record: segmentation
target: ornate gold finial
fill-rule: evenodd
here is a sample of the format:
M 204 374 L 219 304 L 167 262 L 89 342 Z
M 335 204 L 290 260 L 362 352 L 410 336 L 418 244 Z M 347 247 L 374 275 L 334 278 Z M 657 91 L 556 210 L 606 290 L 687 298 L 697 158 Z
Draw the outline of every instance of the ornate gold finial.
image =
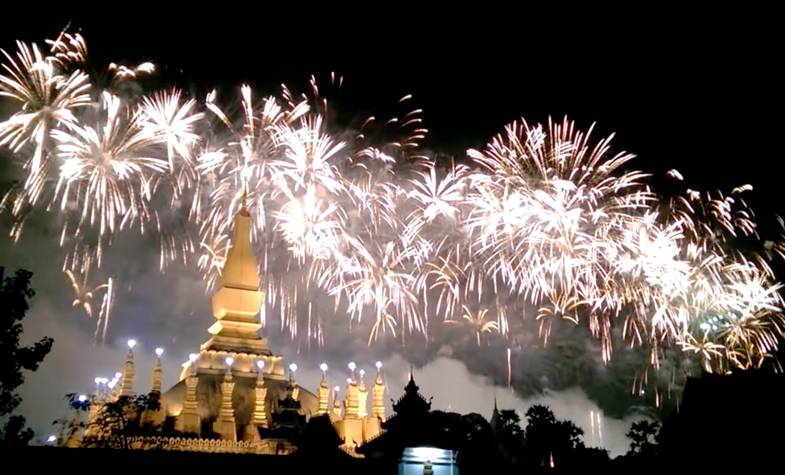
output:
M 382 364 L 380 360 L 376 362 L 377 373 L 373 388 L 372 389 L 372 415 L 377 418 L 383 420 L 385 419 L 384 396 L 384 385 L 381 373 Z
M 127 343 L 128 351 L 123 369 L 120 392 L 120 396 L 133 396 L 134 366 L 134 358 L 133 349 L 136 345 L 136 340 L 130 338 Z
M 153 371 L 152 383 L 152 387 L 151 392 L 156 393 L 160 395 L 161 391 L 162 379 L 162 372 L 161 357 L 164 351 L 161 347 L 155 349 L 156 359 Z

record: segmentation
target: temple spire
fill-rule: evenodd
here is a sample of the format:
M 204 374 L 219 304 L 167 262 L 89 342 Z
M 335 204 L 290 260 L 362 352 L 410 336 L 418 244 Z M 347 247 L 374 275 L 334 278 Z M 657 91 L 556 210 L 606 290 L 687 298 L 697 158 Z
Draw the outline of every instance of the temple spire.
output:
M 160 395 L 161 391 L 162 381 L 162 372 L 161 357 L 163 353 L 163 348 L 156 348 L 156 360 L 155 365 L 153 370 L 152 383 L 151 393 Z
M 197 390 L 199 379 L 197 368 L 195 363 L 198 357 L 196 354 L 190 354 L 185 380 L 186 388 L 186 394 L 182 409 L 180 413 L 177 417 L 175 426 L 177 431 L 182 432 L 199 434 L 201 430 L 201 419 L 198 410 Z
M 358 387 L 358 417 L 363 418 L 367 416 L 367 399 L 368 395 L 364 380 L 365 371 L 362 368 L 359 372 L 360 377 Z
M 326 378 L 327 364 L 323 363 L 319 366 L 322 372 L 322 376 L 320 381 L 318 398 L 318 415 L 327 414 L 329 410 L 329 399 L 330 389 Z
M 494 405 L 493 409 L 489 423 L 494 434 L 499 429 L 500 421 L 500 414 L 498 408 L 496 393 L 494 391 Z
M 347 384 L 345 402 L 345 417 L 350 418 L 354 418 L 358 417 L 359 407 L 359 392 L 356 377 L 356 365 L 354 362 L 350 362 L 348 366 L 351 372 L 351 377 L 347 379 Z
M 372 416 L 382 420 L 385 419 L 384 396 L 384 385 L 381 373 L 382 364 L 380 361 L 376 363 L 377 372 L 372 391 Z
M 413 374 L 413 366 L 410 366 L 409 381 L 405 387 L 405 389 L 404 387 L 405 393 L 412 393 L 417 394 L 418 390 L 419 392 L 419 387 L 416 385 Z
M 123 369 L 121 387 L 119 394 L 121 396 L 133 396 L 133 382 L 135 373 L 134 366 L 134 360 L 133 349 L 136 344 L 136 340 L 130 339 L 127 343 L 129 348 L 124 365 Z
M 289 381 L 287 387 L 288 396 L 295 400 L 299 400 L 299 387 L 296 383 L 295 378 L 295 374 L 298 368 L 296 363 L 291 363 L 289 366 Z
M 225 287 L 242 288 L 250 290 L 257 290 L 261 284 L 251 242 L 251 219 L 245 205 L 245 199 L 243 199 L 243 205 L 235 217 L 232 244 L 227 256 L 221 275 L 220 286 Z
M 221 403 L 218 418 L 213 424 L 213 431 L 219 435 L 221 439 L 235 441 L 237 440 L 237 436 L 235 424 L 235 416 L 232 401 L 233 390 L 235 385 L 233 379 L 231 366 L 234 362 L 233 357 L 227 357 L 225 361 L 227 369 L 223 380 L 221 384 Z
M 215 322 L 208 331 L 214 336 L 202 346 L 202 350 L 214 350 L 232 353 L 270 354 L 266 341 L 258 334 L 262 326 L 258 317 L 265 295 L 260 289 L 261 282 L 251 240 L 251 219 L 243 200 L 243 205 L 235 217 L 233 236 L 215 293 L 212 300 Z
M 333 418 L 337 420 L 341 419 L 342 415 L 341 410 L 341 405 L 339 397 L 339 391 L 340 389 L 338 385 L 333 388 L 333 407 L 332 412 Z

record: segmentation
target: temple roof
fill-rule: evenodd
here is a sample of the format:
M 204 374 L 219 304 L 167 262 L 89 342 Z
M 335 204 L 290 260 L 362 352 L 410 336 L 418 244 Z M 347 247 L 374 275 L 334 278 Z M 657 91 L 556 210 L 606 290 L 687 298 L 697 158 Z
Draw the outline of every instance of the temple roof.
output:
M 404 394 L 397 402 L 393 404 L 393 409 L 396 415 L 405 415 L 405 416 L 424 413 L 429 411 L 431 406 L 431 402 L 426 400 L 419 392 L 419 388 L 416 384 L 413 377 L 413 372 L 410 372 L 410 379 L 404 389 Z
M 431 402 L 421 395 L 413 377 L 413 372 L 410 372 L 410 379 L 404 389 L 404 395 L 393 404 L 395 414 L 381 424 L 385 431 L 356 448 L 359 453 L 373 457 L 381 455 L 397 459 L 405 447 L 423 445 L 436 447 L 443 445 L 438 429 L 434 422 L 434 413 L 430 412 Z

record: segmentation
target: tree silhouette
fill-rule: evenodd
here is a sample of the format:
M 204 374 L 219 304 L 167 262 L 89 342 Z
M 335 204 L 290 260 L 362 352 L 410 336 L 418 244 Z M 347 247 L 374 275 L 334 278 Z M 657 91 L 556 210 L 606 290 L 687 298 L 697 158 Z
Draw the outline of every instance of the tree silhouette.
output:
M 428 416 L 429 421 L 424 424 L 430 427 L 432 438 L 429 442 L 430 445 L 456 450 L 462 473 L 470 474 L 475 473 L 485 473 L 489 463 L 494 463 L 498 457 L 493 431 L 487 420 L 479 414 L 473 413 L 462 415 L 457 413 L 440 411 L 431 411 Z
M 626 435 L 631 441 L 628 455 L 635 454 L 644 454 L 652 452 L 656 449 L 656 439 L 659 431 L 660 423 L 645 420 L 641 420 L 633 423 Z
M 53 342 L 51 338 L 45 337 L 30 346 L 20 346 L 20 339 L 23 329 L 21 322 L 29 308 L 28 300 L 34 296 L 35 292 L 30 286 L 31 272 L 19 269 L 13 276 L 6 277 L 4 268 L 0 266 L 0 302 L 2 302 L 2 314 L 0 318 L 0 423 L 5 418 L 5 424 L 0 430 L 0 446 L 26 445 L 33 437 L 33 431 L 25 427 L 25 418 L 19 415 L 10 415 L 21 404 L 21 398 L 15 391 L 24 381 L 23 370 L 35 371 L 41 362 L 51 349 Z
M 570 459 L 570 453 L 585 448 L 582 439 L 583 431 L 570 421 L 558 421 L 550 409 L 541 405 L 534 405 L 526 412 L 527 424 L 525 431 L 525 450 L 526 458 L 530 464 L 538 467 L 551 466 Z
M 626 435 L 630 441 L 630 448 L 624 458 L 624 463 L 628 464 L 630 469 L 646 472 L 652 471 L 656 461 L 660 453 L 659 445 L 660 425 L 659 423 L 646 420 L 642 420 L 632 424 Z
M 86 447 L 99 447 L 129 449 L 129 438 L 136 436 L 157 435 L 182 435 L 178 433 L 164 434 L 160 425 L 144 424 L 142 416 L 145 411 L 155 411 L 160 409 L 160 400 L 158 394 L 145 394 L 133 396 L 120 396 L 115 399 L 105 400 L 90 399 L 82 400 L 75 394 L 66 394 L 70 407 L 76 411 L 76 419 L 69 424 L 72 430 L 79 430 L 83 428 L 85 432 L 81 446 Z M 90 412 L 91 406 L 95 408 L 95 412 L 89 415 L 87 422 L 83 422 L 80 413 Z
M 552 426 L 557 422 L 554 414 L 547 406 L 541 405 L 534 405 L 526 411 L 527 426 L 527 432 L 531 429 L 539 429 L 537 428 Z
M 343 441 L 337 433 L 330 419 L 329 415 L 325 414 L 311 417 L 306 424 L 303 431 L 301 442 L 296 453 L 299 456 L 328 457 L 340 453 L 339 447 Z
M 522 453 L 524 438 L 524 432 L 520 425 L 520 417 L 515 410 L 500 410 L 496 420 L 496 433 L 497 443 L 502 456 L 510 464 L 517 464 L 520 459 Z
M 584 433 L 582 429 L 578 427 L 571 421 L 567 420 L 557 422 L 556 441 L 563 444 L 560 448 L 568 450 L 580 449 L 584 448 L 582 437 Z

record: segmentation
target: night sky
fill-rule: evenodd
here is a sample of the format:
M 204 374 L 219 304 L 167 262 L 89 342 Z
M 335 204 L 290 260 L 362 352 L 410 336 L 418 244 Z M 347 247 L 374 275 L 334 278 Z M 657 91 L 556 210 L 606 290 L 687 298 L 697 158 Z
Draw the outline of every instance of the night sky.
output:
M 597 138 L 616 131 L 615 148 L 639 155 L 630 165 L 654 175 L 653 183 L 665 191 L 671 185 L 661 178 L 671 167 L 682 171 L 686 186 L 700 190 L 729 189 L 749 182 L 755 189 L 747 197 L 764 227 L 772 214 L 785 211 L 780 195 L 782 83 L 781 57 L 773 11 L 745 13 L 729 9 L 614 11 L 569 11 L 567 5 L 550 10 L 487 7 L 478 12 L 444 10 L 433 14 L 414 9 L 401 12 L 337 11 L 316 9 L 293 3 L 285 10 L 244 10 L 238 6 L 219 12 L 200 7 L 164 12 L 157 7 L 126 4 L 83 12 L 32 12 L 4 17 L 0 30 L 0 48 L 14 50 L 13 40 L 39 41 L 56 35 L 68 22 L 86 37 L 92 65 L 103 66 L 112 61 L 155 61 L 160 71 L 149 87 L 176 85 L 201 100 L 209 89 L 219 88 L 226 103 L 236 96 L 239 84 L 248 83 L 261 92 L 276 93 L 281 82 L 296 90 L 305 90 L 311 73 L 324 84 L 332 70 L 345 78 L 340 94 L 331 96 L 333 126 L 346 126 L 366 116 L 392 114 L 399 98 L 412 93 L 413 104 L 424 109 L 425 126 L 430 130 L 424 149 L 461 160 L 466 147 L 481 147 L 508 122 L 523 117 L 534 123 L 568 115 L 584 129 L 596 121 Z M 128 300 L 115 317 L 110 347 L 95 350 L 105 356 L 102 371 L 118 366 L 122 357 L 116 343 L 130 334 L 181 350 L 167 366 L 170 384 L 179 361 L 204 338 L 209 321 L 209 300 L 187 302 L 201 283 L 185 270 L 176 271 L 164 283 L 180 278 L 175 291 L 161 290 L 161 279 L 138 283 L 134 293 L 147 297 Z M 26 409 L 37 429 L 46 425 L 30 414 L 59 400 L 39 394 L 71 358 L 89 382 L 93 376 L 90 360 L 59 349 L 90 341 L 91 323 L 78 321 L 75 311 L 60 320 L 52 319 L 69 292 L 58 275 L 59 265 L 47 277 L 47 252 L 38 252 L 48 228 L 39 221 L 28 234 L 29 240 L 13 247 L 3 236 L 0 265 L 35 269 L 42 297 L 30 331 L 54 333 L 59 362 L 46 364 L 25 391 Z M 488 412 L 493 383 L 477 380 L 478 365 L 464 379 L 482 390 L 454 407 Z M 561 401 L 567 411 L 593 403 L 569 390 Z M 370 350 L 374 357 L 388 358 L 403 371 L 407 363 L 387 348 Z M 438 399 L 454 381 L 433 381 L 421 385 Z M 456 361 L 437 359 L 422 371 L 437 375 Z M 364 348 L 364 340 L 349 350 L 326 349 L 336 360 Z M 198 323 L 183 329 L 180 318 L 200 313 Z M 619 413 L 617 401 L 599 402 L 603 410 Z M 143 368 L 137 380 L 146 386 L 148 377 Z M 523 403 L 509 394 L 509 405 Z M 58 383 L 57 392 L 73 387 Z M 280 350 L 288 343 L 274 340 Z M 498 367 L 492 379 L 499 385 Z M 618 422 L 619 438 L 625 428 Z
M 425 12 L 420 10 L 385 11 L 279 8 L 223 11 L 124 7 L 110 13 L 70 11 L 6 21 L 0 34 L 5 48 L 15 39 L 36 40 L 59 31 L 68 21 L 87 37 L 92 63 L 103 66 L 111 61 L 154 61 L 159 67 L 161 84 L 177 84 L 200 97 L 215 86 L 229 95 L 238 83 L 248 83 L 260 90 L 274 92 L 281 82 L 301 91 L 312 73 L 324 84 L 332 70 L 346 79 L 340 97 L 332 98 L 339 122 L 388 111 L 402 95 L 412 93 L 416 105 L 422 107 L 430 135 L 424 146 L 460 156 L 467 147 L 481 146 L 506 123 L 522 117 L 534 122 L 568 115 L 584 128 L 596 121 L 599 134 L 617 132 L 616 146 L 639 155 L 635 163 L 642 170 L 658 175 L 676 166 L 694 188 L 726 188 L 749 182 L 755 186 L 759 201 L 775 200 L 777 193 L 776 173 L 765 173 L 776 166 L 783 94 L 774 16 L 763 11 L 747 12 L 727 8 L 629 11 L 610 9 L 594 11 L 487 7 L 474 11 Z

